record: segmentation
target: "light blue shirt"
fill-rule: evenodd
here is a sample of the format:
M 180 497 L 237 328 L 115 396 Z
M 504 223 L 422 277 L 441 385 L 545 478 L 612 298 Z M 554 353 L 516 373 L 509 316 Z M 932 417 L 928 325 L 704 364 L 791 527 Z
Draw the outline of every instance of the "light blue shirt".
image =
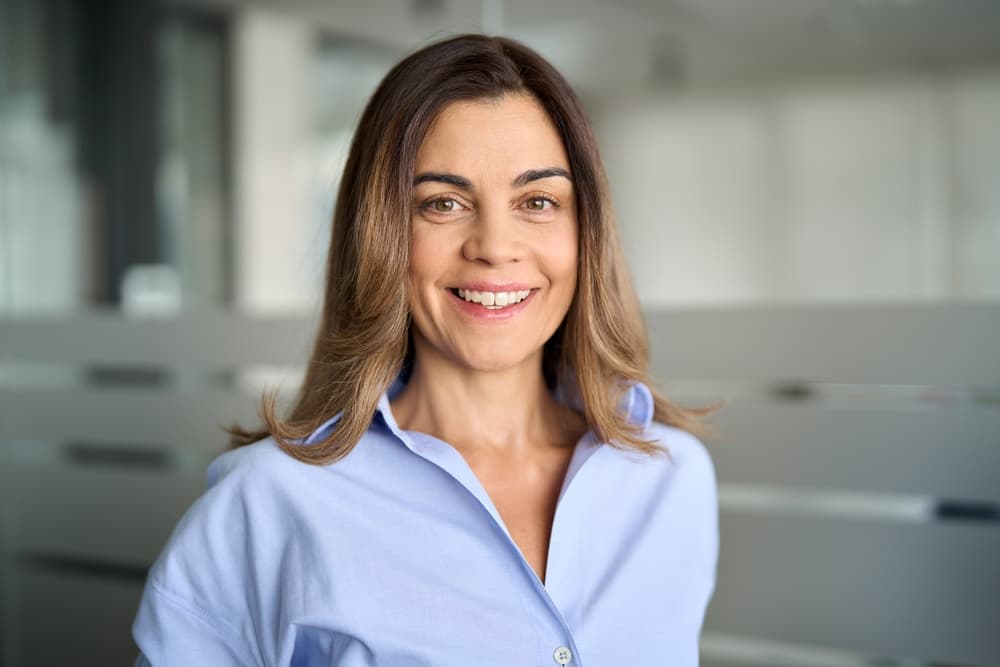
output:
M 703 445 L 687 432 L 652 422 L 653 403 L 647 387 L 635 384 L 623 404 L 630 420 L 670 450 L 671 457 L 648 457 L 612 448 L 586 433 L 576 444 L 559 497 L 552 529 L 544 585 L 521 554 L 486 491 L 458 451 L 437 438 L 399 428 L 385 396 L 367 433 L 347 457 L 331 466 L 311 466 L 291 458 L 269 439 L 222 454 L 209 468 L 209 490 L 187 511 L 151 571 L 132 632 L 142 653 L 153 667 L 242 665 L 488 667 L 621 667 L 627 665 L 697 665 L 700 628 L 714 587 L 718 548 L 716 484 L 712 462 Z M 320 438 L 336 421 L 336 416 L 305 441 L 304 447 Z

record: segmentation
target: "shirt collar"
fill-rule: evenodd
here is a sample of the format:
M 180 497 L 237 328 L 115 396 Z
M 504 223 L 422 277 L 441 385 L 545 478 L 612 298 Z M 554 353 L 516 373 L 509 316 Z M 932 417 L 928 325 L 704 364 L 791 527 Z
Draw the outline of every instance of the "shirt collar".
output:
M 645 431 L 651 426 L 655 411 L 655 401 L 649 388 L 643 382 L 631 382 L 620 403 L 621 408 L 628 417 L 629 422 Z
M 627 417 L 629 422 L 644 431 L 651 425 L 655 410 L 654 399 L 648 387 L 643 382 L 631 382 L 621 399 L 618 407 Z M 397 424 L 391 410 L 390 403 L 402 390 L 406 386 L 407 374 L 401 372 L 380 399 L 376 409 L 376 417 L 380 416 L 383 422 L 394 432 L 402 431 Z M 559 386 L 554 393 L 557 400 L 578 411 L 582 411 L 582 402 L 574 380 L 565 387 Z M 338 413 L 319 426 L 302 444 L 309 445 L 313 444 L 327 435 L 331 429 L 339 420 L 342 413 Z

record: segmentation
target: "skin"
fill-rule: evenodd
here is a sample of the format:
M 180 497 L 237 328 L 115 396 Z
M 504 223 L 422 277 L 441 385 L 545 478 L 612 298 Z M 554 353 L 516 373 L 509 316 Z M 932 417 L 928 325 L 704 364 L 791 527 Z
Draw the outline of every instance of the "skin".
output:
M 555 505 L 574 445 L 586 429 L 582 417 L 555 401 L 543 383 L 542 348 L 565 317 L 576 290 L 578 231 L 574 192 L 564 145 L 549 117 L 532 96 L 518 95 L 491 100 L 452 103 L 440 114 L 423 141 L 417 159 L 412 204 L 410 288 L 415 360 L 411 381 L 391 406 L 402 428 L 427 433 L 451 444 L 466 460 L 490 496 L 526 560 L 543 581 Z M 531 296 L 508 316 L 476 309 L 454 295 L 452 289 L 473 284 L 516 284 L 532 288 Z

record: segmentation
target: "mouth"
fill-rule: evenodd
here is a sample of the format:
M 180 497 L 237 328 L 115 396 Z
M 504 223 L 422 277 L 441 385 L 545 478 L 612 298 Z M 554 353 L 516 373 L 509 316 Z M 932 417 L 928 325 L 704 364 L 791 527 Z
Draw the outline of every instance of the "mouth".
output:
M 518 304 L 530 297 L 535 290 L 529 289 L 496 292 L 457 288 L 448 288 L 454 296 L 467 302 L 477 304 L 488 310 L 501 310 Z

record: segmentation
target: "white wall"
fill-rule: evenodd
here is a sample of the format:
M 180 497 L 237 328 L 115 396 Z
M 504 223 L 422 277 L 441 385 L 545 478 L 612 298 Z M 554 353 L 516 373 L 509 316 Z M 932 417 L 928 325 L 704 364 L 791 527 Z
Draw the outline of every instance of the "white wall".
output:
M 883 75 L 699 90 L 680 94 L 646 94 L 599 101 L 594 111 L 627 252 L 642 300 L 647 304 L 732 303 L 759 301 L 848 301 L 1000 298 L 1000 92 L 1000 68 L 959 74 Z

